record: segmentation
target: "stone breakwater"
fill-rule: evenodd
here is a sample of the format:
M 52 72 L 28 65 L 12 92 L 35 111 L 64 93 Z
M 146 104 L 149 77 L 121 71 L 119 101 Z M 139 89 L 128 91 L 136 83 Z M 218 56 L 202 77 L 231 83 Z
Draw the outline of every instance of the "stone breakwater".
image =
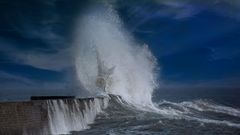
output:
M 73 98 L 57 99 L 47 99 L 41 100 L 41 99 L 29 101 L 17 102 L 0 102 L 0 135 L 39 135 L 60 134 L 66 134 L 72 131 L 78 131 L 83 130 L 89 128 L 89 124 L 93 123 L 96 116 L 99 113 L 105 108 L 107 107 L 108 102 L 108 98 L 105 97 L 93 98 L 75 99 Z

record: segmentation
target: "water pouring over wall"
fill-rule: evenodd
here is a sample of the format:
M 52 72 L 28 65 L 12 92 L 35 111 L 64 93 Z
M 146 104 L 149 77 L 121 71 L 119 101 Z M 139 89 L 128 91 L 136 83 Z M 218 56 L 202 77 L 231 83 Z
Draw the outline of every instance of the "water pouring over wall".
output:
M 48 111 L 49 125 L 51 134 L 67 134 L 71 131 L 78 131 L 82 130 L 87 129 L 89 128 L 88 124 L 92 124 L 97 114 L 101 112 L 102 110 L 103 109 L 107 107 L 108 99 L 109 98 L 91 98 L 93 99 L 80 100 L 76 99 L 68 100 L 49 100 L 47 101 Z
M 73 131 L 80 131 L 89 128 L 89 124 L 93 123 L 97 114 L 99 114 L 104 109 L 108 106 L 109 97 L 94 97 L 96 98 L 91 98 L 77 99 L 73 98 L 65 99 L 50 99 L 46 100 L 42 99 L 42 100 L 39 99 L 30 101 L 18 102 L 6 102 L 0 103 L 0 115 L 1 119 L 0 124 L 0 134 L 9 135 L 17 134 L 28 135 L 33 135 L 67 134 Z

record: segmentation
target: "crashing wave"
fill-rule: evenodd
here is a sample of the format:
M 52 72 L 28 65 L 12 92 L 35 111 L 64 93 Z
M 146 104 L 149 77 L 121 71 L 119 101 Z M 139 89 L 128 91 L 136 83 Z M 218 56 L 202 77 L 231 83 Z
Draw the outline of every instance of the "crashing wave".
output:
M 156 113 L 171 119 L 179 119 L 192 120 L 205 123 L 224 124 L 229 126 L 240 127 L 238 123 L 234 123 L 229 121 L 209 119 L 196 114 L 196 111 L 201 112 L 206 112 L 208 111 L 227 114 L 232 116 L 239 117 L 239 110 L 214 104 L 206 103 L 201 101 L 191 102 L 175 103 L 169 102 L 161 103 L 161 105 L 157 106 L 152 102 L 152 91 L 158 87 L 157 82 L 157 63 L 155 58 L 149 49 L 147 45 L 138 45 L 124 27 L 119 17 L 115 11 L 107 6 L 98 6 L 91 9 L 84 14 L 79 21 L 79 30 L 77 30 L 76 39 L 75 43 L 77 47 L 76 52 L 76 68 L 79 81 L 84 88 L 93 94 L 98 94 L 103 92 L 108 94 L 117 95 L 118 102 L 134 109 L 135 108 L 139 110 Z
M 163 100 L 165 101 L 159 102 L 161 103 L 156 104 L 161 111 L 166 112 L 168 112 L 164 114 L 169 117 L 167 118 L 179 119 L 183 119 L 193 121 L 197 121 L 204 124 L 205 123 L 216 124 L 223 125 L 227 125 L 227 126 L 240 128 L 240 123 L 237 123 L 225 120 L 219 120 L 211 118 L 203 117 L 201 112 L 206 112 L 204 113 L 210 112 L 227 115 L 240 118 L 240 110 L 235 108 L 225 106 L 216 104 L 212 102 L 206 100 L 186 101 L 180 103 L 176 103 Z

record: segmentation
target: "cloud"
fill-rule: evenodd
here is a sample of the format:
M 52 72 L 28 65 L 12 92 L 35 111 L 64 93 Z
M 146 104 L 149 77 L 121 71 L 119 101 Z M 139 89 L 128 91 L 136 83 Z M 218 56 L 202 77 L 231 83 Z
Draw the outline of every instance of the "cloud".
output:
M 12 93 L 30 93 L 34 94 L 44 91 L 49 94 L 61 94 L 68 93 L 72 94 L 77 93 L 75 89 L 79 89 L 80 87 L 76 78 L 75 71 L 75 49 L 71 42 L 71 35 L 73 26 L 78 10 L 82 6 L 80 1 L 73 1 L 73 2 L 53 0 L 46 0 L 28 1 L 22 2 L 15 0 L 12 2 L 3 2 L 0 6 L 0 14 L 1 20 L 0 29 L 1 27 L 0 36 L 0 85 L 2 89 L 12 89 Z M 6 92 L 8 91 L 1 90 L 0 92 Z
M 2 71 L 0 71 L 0 84 L 1 88 L 0 93 L 0 98 L 1 100 L 12 99 L 14 100 L 19 99 L 29 99 L 30 96 L 35 95 L 72 95 L 76 94 L 76 93 L 72 86 L 71 88 L 67 82 L 37 82 L 31 79 L 26 78 L 21 76 L 16 75 L 7 73 Z
M 183 9 L 183 10 L 182 14 L 180 11 L 180 16 L 186 14 L 184 15 L 188 15 L 185 17 L 188 17 L 195 14 L 193 9 L 192 11 L 191 8 L 194 7 L 196 8 L 194 9 L 204 9 L 211 10 L 219 14 L 233 18 L 238 19 L 240 19 L 240 15 L 238 14 L 240 11 L 240 4 L 239 0 L 211 0 L 207 1 L 197 0 L 155 0 L 160 4 L 164 4 L 172 8 L 178 9 L 179 8 Z M 186 11 L 188 12 L 183 12 Z
M 19 59 L 25 64 L 33 66 L 38 68 L 59 71 L 66 69 L 72 66 L 73 66 L 74 63 L 73 56 L 71 56 L 71 51 L 69 50 L 63 50 L 53 54 L 40 54 L 26 53 L 28 54 L 19 53 L 16 55 L 17 59 Z
M 164 11 L 167 12 L 171 11 L 173 14 L 173 16 L 172 17 L 176 19 L 181 19 L 191 17 L 200 12 L 201 12 L 202 9 L 198 6 L 191 3 L 187 3 L 182 1 L 173 1 L 169 0 L 171 1 L 162 1 L 162 4 L 166 5 L 168 10 Z
M 28 85 L 32 85 L 33 83 L 31 79 L 30 81 L 30 79 L 15 75 L 11 74 L 1 71 L 0 72 L 0 81 L 1 79 L 0 83 L 9 83 L 18 82 L 22 84 Z M 7 85 L 1 85 L 3 87 Z
M 53 0 L 39 0 L 41 1 L 13 2 L 6 2 L 0 7 L 4 6 L 8 8 L 2 8 L 2 14 L 0 15 L 4 23 L 1 23 L 1 27 L 5 27 L 7 31 L 0 32 L 1 35 L 0 40 L 0 52 L 5 54 L 8 58 L 8 62 L 29 65 L 37 68 L 58 71 L 62 71 L 74 66 L 74 57 L 72 52 L 75 51 L 70 41 L 69 37 L 70 31 L 70 26 L 67 25 L 75 19 L 69 14 L 62 13 L 62 11 L 57 9 L 59 8 L 73 4 L 74 2 L 67 5 L 62 5 L 61 1 Z
M 36 50 L 32 49 L 28 51 L 23 51 L 23 50 L 18 48 L 13 45 L 12 45 L 11 41 L 6 41 L 0 40 L 0 44 L 1 44 L 0 48 L 1 52 L 6 54 L 9 58 L 10 59 L 9 62 L 17 63 L 22 64 L 30 65 L 37 68 L 52 70 L 59 71 L 63 70 L 72 66 L 73 66 L 74 62 L 74 56 L 72 56 L 72 48 L 63 49 L 59 49 L 57 50 L 53 53 L 49 53 L 37 52 Z

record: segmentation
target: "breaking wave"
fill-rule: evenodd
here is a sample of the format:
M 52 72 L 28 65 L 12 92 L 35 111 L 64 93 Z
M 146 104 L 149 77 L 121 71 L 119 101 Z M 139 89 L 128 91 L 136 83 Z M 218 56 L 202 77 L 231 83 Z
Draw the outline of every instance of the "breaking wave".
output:
M 125 28 L 115 10 L 109 5 L 105 5 L 103 6 L 97 6 L 86 11 L 84 15 L 82 15 L 78 23 L 78 28 L 76 34 L 76 39 L 75 43 L 77 47 L 76 52 L 76 68 L 79 81 L 84 89 L 85 89 L 94 95 L 98 95 L 107 94 L 118 95 L 119 102 L 126 105 L 130 108 L 136 108 L 139 110 L 144 111 L 153 112 L 170 119 L 182 119 L 192 121 L 197 121 L 201 123 L 208 123 L 225 125 L 240 128 L 240 124 L 238 123 L 211 117 L 211 115 L 206 116 L 201 112 L 210 112 L 238 117 L 240 116 L 240 112 L 239 109 L 223 106 L 202 100 L 199 100 L 191 102 L 173 103 L 173 102 L 164 101 L 156 105 L 152 101 L 152 91 L 158 87 L 157 82 L 157 75 L 158 65 L 155 58 L 149 49 L 147 45 L 141 45 L 136 42 L 131 35 Z
M 84 14 L 79 21 L 78 30 L 75 43 L 77 47 L 76 52 L 76 67 L 79 81 L 85 89 L 94 94 L 100 94 L 105 93 L 109 94 L 120 95 L 125 101 L 141 108 L 153 106 L 152 100 L 151 99 L 153 90 L 157 87 L 156 78 L 157 80 L 156 67 L 157 63 L 155 58 L 150 51 L 147 45 L 139 45 L 127 31 L 124 27 L 116 12 L 108 5 L 103 6 L 98 6 L 91 9 Z
M 165 115 L 170 116 L 170 118 L 179 119 L 183 119 L 193 121 L 197 121 L 203 123 L 208 123 L 224 125 L 240 128 L 240 123 L 234 121 L 230 121 L 223 119 L 221 119 L 217 116 L 219 115 L 222 117 L 232 117 L 235 119 L 239 119 L 240 117 L 240 109 L 238 109 L 226 106 L 220 105 L 208 100 L 196 100 L 194 101 L 185 101 L 180 103 L 176 103 L 168 101 L 163 101 L 155 105 L 157 105 L 159 109 L 159 110 L 166 111 Z
M 192 110 L 203 112 L 209 112 L 220 113 L 232 116 L 239 117 L 240 117 L 240 110 L 235 108 L 230 107 L 221 105 L 219 105 L 211 101 L 207 100 L 201 100 L 189 101 L 185 101 L 180 103 L 176 103 L 164 100 L 164 101 L 158 103 L 157 106 L 162 107 L 162 106 L 166 106 L 170 105 L 174 107 L 174 108 L 178 108 L 178 110 L 180 110 L 184 113 L 191 113 L 191 109 Z

